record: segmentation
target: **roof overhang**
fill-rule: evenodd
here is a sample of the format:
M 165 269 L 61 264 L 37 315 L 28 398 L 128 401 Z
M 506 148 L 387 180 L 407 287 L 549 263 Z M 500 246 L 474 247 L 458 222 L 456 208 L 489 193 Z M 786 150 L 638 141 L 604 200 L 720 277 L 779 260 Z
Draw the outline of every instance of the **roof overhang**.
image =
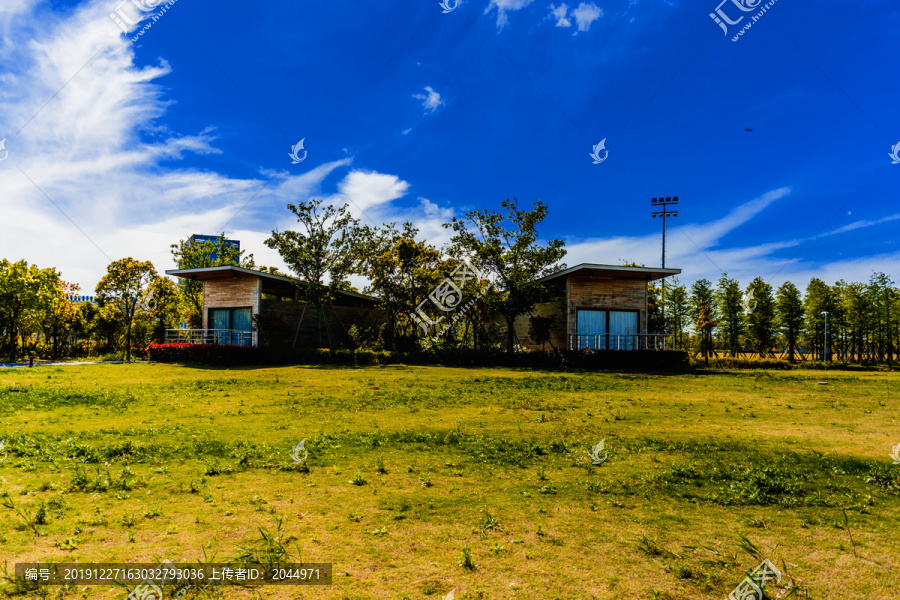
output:
M 268 273 L 231 265 L 223 266 L 169 270 L 164 272 L 168 275 L 198 281 L 211 281 L 231 279 L 242 277 L 259 277 L 263 283 L 263 293 L 279 294 L 283 295 L 288 291 L 306 285 L 304 281 L 295 278 Z M 355 292 L 342 290 L 337 292 L 345 296 L 368 301 L 376 301 L 376 298 Z
M 538 283 L 547 283 L 559 278 L 575 275 L 594 277 L 600 279 L 631 279 L 649 281 L 653 281 L 680 274 L 682 269 L 637 267 L 583 263 L 574 267 L 565 269 L 537 280 Z

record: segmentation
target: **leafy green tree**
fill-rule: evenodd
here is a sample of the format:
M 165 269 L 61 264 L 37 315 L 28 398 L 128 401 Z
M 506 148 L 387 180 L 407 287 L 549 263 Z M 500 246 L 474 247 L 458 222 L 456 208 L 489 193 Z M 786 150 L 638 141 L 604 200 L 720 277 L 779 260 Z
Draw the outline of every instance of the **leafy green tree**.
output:
M 214 241 L 193 241 L 189 238 L 171 245 L 171 253 L 178 269 L 191 269 L 233 265 L 249 269 L 255 269 L 255 262 L 252 254 L 246 255 L 244 251 L 226 243 L 225 233 L 223 233 Z M 189 310 L 188 317 L 188 322 L 191 328 L 198 329 L 202 327 L 203 315 L 203 282 L 186 279 L 180 279 L 177 285 Z
M 746 336 L 760 357 L 774 357 L 773 350 L 775 344 L 775 325 L 774 320 L 775 314 L 773 293 L 772 286 L 759 276 L 751 282 L 746 291 L 748 310 L 746 316 Z
M 508 354 L 514 353 L 515 339 L 514 321 L 517 317 L 532 310 L 535 305 L 548 297 L 546 288 L 536 283 L 537 279 L 560 269 L 559 261 L 567 254 L 562 240 L 554 239 L 544 243 L 539 242 L 537 227 L 547 217 L 548 209 L 541 200 L 534 203 L 531 210 L 519 210 L 516 198 L 511 198 L 500 203 L 506 215 L 486 210 L 467 211 L 462 219 L 454 218 L 443 226 L 454 231 L 450 252 L 455 258 L 469 257 L 475 269 L 496 279 L 494 286 L 484 294 L 486 304 L 504 317 L 507 326 L 506 345 Z
M 156 343 L 164 343 L 166 339 L 166 330 L 177 328 L 182 319 L 182 304 L 178 286 L 169 278 L 160 276 L 155 278 L 149 285 L 149 291 L 152 296 L 152 301 L 145 306 L 144 317 L 148 322 L 148 331 L 150 340 Z
M 19 353 L 19 341 L 21 337 L 23 352 L 27 337 L 40 329 L 41 324 L 46 321 L 60 292 L 60 281 L 58 272 L 51 268 L 41 269 L 22 260 L 14 263 L 4 259 L 0 261 L 0 338 L 3 353 L 12 361 L 16 360 Z
M 709 357 L 715 354 L 713 335 L 719 324 L 716 320 L 716 312 L 715 297 L 711 282 L 705 278 L 696 281 L 692 286 L 689 308 L 689 312 L 699 337 L 699 346 L 698 350 L 704 358 L 707 365 L 709 364 Z
M 843 325 L 849 346 L 846 350 L 845 358 L 858 360 L 862 362 L 870 358 L 870 347 L 869 340 L 872 333 L 872 323 L 874 311 L 874 305 L 873 300 L 866 285 L 862 283 L 852 283 L 841 286 L 840 305 L 843 310 L 843 322 L 838 324 L 836 319 L 834 324 Z
M 677 277 L 672 277 L 667 283 L 663 291 L 663 304 L 665 311 L 666 333 L 673 333 L 675 348 L 685 348 L 684 335 L 690 316 L 690 303 L 687 289 Z
M 149 261 L 141 262 L 129 257 L 112 262 L 107 268 L 107 272 L 95 288 L 98 301 L 101 305 L 105 305 L 117 311 L 125 330 L 125 354 L 126 360 L 131 361 L 132 332 L 135 316 L 145 297 L 149 286 L 158 277 L 155 269 Z
M 794 364 L 796 351 L 804 323 L 804 312 L 803 301 L 799 290 L 792 282 L 788 281 L 781 285 L 776 292 L 776 323 L 780 330 L 788 347 L 789 362 Z
M 63 342 L 75 331 L 79 316 L 77 304 L 68 299 L 80 292 L 80 287 L 76 284 L 60 281 L 59 286 L 59 293 L 52 299 L 50 309 L 46 313 L 42 327 L 44 332 L 45 338 L 50 343 L 50 358 L 58 358 L 61 354 Z
M 391 349 L 397 349 L 399 344 L 405 348 L 405 341 L 414 340 L 419 329 L 411 316 L 418 306 L 452 269 L 450 263 L 444 259 L 440 251 L 426 242 L 417 240 L 418 230 L 409 223 L 405 223 L 399 232 L 392 224 L 377 232 L 367 229 L 364 237 L 368 246 L 365 263 L 371 282 L 367 292 L 379 297 L 379 306 L 387 317 L 386 331 L 384 335 L 385 345 Z
M 832 318 L 832 324 L 836 315 L 837 300 L 831 287 L 819 278 L 813 278 L 808 285 L 804 297 L 804 316 L 806 336 L 806 343 L 814 355 L 818 357 L 823 356 L 824 351 L 823 346 L 825 317 L 823 313 L 828 312 Z M 833 339 L 829 341 L 829 346 L 833 344 Z
M 894 332 L 897 322 L 893 311 L 897 298 L 897 291 L 893 286 L 893 282 L 888 275 L 878 272 L 871 276 L 868 289 L 873 305 L 872 326 L 874 333 L 874 341 L 877 347 L 877 360 L 882 361 L 892 362 L 894 354 Z
M 330 304 L 338 291 L 346 290 L 349 286 L 348 277 L 358 272 L 363 258 L 361 251 L 362 230 L 357 219 L 352 216 L 346 204 L 338 208 L 324 204 L 323 200 L 313 199 L 296 205 L 288 204 L 287 208 L 295 215 L 300 226 L 300 231 L 289 230 L 282 232 L 274 231 L 265 242 L 268 247 L 277 250 L 285 263 L 305 284 L 301 292 L 304 299 L 314 304 L 319 310 L 319 339 L 322 344 L 322 317 L 325 305 Z M 329 346 L 333 350 L 334 342 L 328 329 Z
M 727 278 L 727 273 L 723 273 L 718 283 L 715 294 L 721 322 L 720 330 L 723 335 L 728 352 L 732 357 L 737 357 L 740 350 L 740 341 L 744 331 L 744 317 L 743 294 L 741 290 L 739 281 Z

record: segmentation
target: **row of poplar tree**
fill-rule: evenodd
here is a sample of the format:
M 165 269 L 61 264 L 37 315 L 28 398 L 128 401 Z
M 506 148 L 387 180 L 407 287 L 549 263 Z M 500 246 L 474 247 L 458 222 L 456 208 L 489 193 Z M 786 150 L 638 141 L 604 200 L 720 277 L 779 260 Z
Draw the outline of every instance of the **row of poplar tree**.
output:
M 892 362 L 900 352 L 900 292 L 887 274 L 874 272 L 867 283 L 838 281 L 832 286 L 814 277 L 803 292 L 790 280 L 775 288 L 758 276 L 746 288 L 724 273 L 715 285 L 708 279 L 697 280 L 689 288 L 676 278 L 650 288 L 650 330 L 672 334 L 677 347 L 706 355 L 784 357 L 791 361 L 798 359 L 820 360 L 825 358 L 826 330 L 828 359 L 850 362 Z

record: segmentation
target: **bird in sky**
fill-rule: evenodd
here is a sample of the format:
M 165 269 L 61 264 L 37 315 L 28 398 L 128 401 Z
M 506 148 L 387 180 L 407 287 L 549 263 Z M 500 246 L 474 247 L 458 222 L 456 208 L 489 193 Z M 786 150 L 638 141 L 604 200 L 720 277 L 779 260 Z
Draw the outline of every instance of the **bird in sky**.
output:
M 753 130 L 754 129 L 748 128 L 745 127 L 745 130 L 748 132 L 752 132 Z

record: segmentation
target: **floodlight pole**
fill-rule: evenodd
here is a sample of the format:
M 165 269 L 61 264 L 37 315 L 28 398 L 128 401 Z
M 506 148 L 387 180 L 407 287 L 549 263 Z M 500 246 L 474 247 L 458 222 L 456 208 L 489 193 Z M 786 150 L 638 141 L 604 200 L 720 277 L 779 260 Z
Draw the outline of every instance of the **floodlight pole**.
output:
M 670 212 L 666 209 L 670 206 L 677 206 L 679 198 L 677 197 L 668 197 L 652 198 L 651 203 L 655 206 L 662 206 L 662 211 L 651 213 L 654 218 L 661 215 L 663 224 L 662 233 L 662 268 L 665 269 L 666 249 L 666 225 L 667 217 L 677 217 L 677 211 Z M 665 306 L 664 302 L 665 284 L 665 277 L 663 277 L 661 285 L 662 289 L 661 293 L 663 302 L 662 319 L 663 317 L 663 333 L 665 333 Z
M 823 353 L 824 361 L 828 362 L 828 346 L 827 342 L 828 338 L 828 312 L 823 310 L 822 314 L 825 316 L 824 333 L 824 348 Z
M 662 229 L 662 268 L 665 268 L 666 252 L 666 240 L 667 218 L 672 217 L 677 217 L 677 211 L 669 212 L 668 209 L 671 206 L 677 206 L 680 198 L 676 197 L 668 197 L 652 198 L 651 203 L 655 206 L 662 206 L 662 211 L 651 213 L 654 218 L 658 216 L 662 217 L 663 226 Z

